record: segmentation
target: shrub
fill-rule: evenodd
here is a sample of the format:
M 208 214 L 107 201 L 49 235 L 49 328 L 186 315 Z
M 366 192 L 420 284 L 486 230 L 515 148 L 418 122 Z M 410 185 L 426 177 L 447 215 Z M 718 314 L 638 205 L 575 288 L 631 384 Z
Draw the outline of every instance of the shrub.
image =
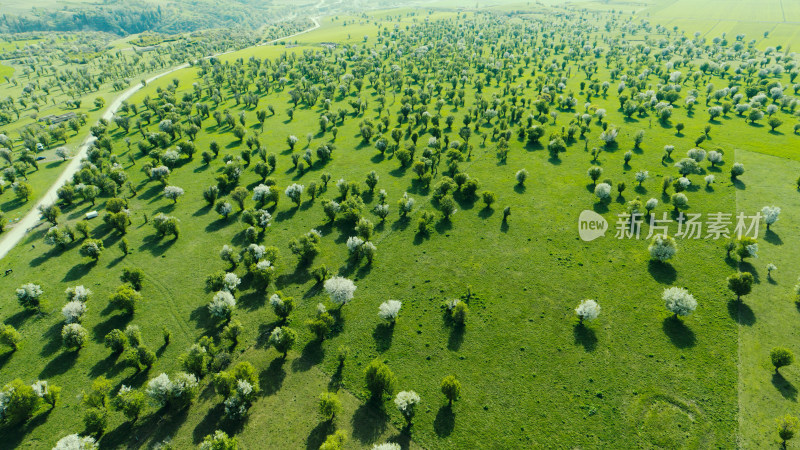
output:
M 141 344 L 142 340 L 141 331 L 137 325 L 128 325 L 124 331 L 126 337 L 127 337 L 129 344 L 133 347 L 137 347 Z
M 611 188 L 610 184 L 603 182 L 605 183 L 600 183 L 595 186 L 594 193 L 600 201 L 607 201 L 611 196 Z
M 94 438 L 90 436 L 80 436 L 77 434 L 71 434 L 60 439 L 52 450 L 97 450 L 99 447 Z
M 144 277 L 144 273 L 141 269 L 137 268 L 123 268 L 122 274 L 120 278 L 123 283 L 128 283 L 137 291 L 141 290 Z
M 292 297 L 282 298 L 282 293 L 277 292 L 271 296 L 269 300 L 269 303 L 273 310 L 275 314 L 279 317 L 284 321 L 286 320 L 293 309 L 294 305 L 294 301 Z
M 123 413 L 124 416 L 130 421 L 135 422 L 144 410 L 146 406 L 146 397 L 143 392 L 129 387 L 123 384 L 120 388 L 116 397 L 112 400 L 111 404 L 114 409 Z
M 71 323 L 64 326 L 61 333 L 63 343 L 66 349 L 70 351 L 76 351 L 84 346 L 88 338 L 88 332 L 79 324 Z
M 323 304 L 317 304 L 316 317 L 305 322 L 311 332 L 315 335 L 318 340 L 323 340 L 334 324 L 334 320 Z
M 337 430 L 332 434 L 328 435 L 325 441 L 320 446 L 319 450 L 342 450 L 347 440 L 347 436 L 343 430 Z
M 677 287 L 672 287 L 664 290 L 662 294 L 662 298 L 665 302 L 666 308 L 674 314 L 674 317 L 683 316 L 688 316 L 691 312 L 695 310 L 697 306 L 697 302 L 691 294 L 686 289 Z
M 194 343 L 189 349 L 187 353 L 183 354 L 180 358 L 184 369 L 188 372 L 194 374 L 197 378 L 202 378 L 206 373 L 211 360 L 211 357 L 206 349 L 198 344 Z
M 466 303 L 462 301 L 458 300 L 454 300 L 451 304 L 448 305 L 449 310 L 451 319 L 455 325 L 460 326 L 464 326 L 466 322 L 468 313 L 468 307 Z
M 0 419 L 7 424 L 13 425 L 25 422 L 32 417 L 34 413 L 38 410 L 41 400 L 32 387 L 25 384 L 19 379 L 15 379 L 0 389 Z
M 91 434 L 98 435 L 102 435 L 106 430 L 108 423 L 108 414 L 106 408 L 93 408 L 86 409 L 83 420 L 86 431 Z
M 228 436 L 224 431 L 218 430 L 212 434 L 206 435 L 199 448 L 202 450 L 236 450 L 238 447 L 238 442 L 235 436 Z
M 675 239 L 667 235 L 658 234 L 653 237 L 648 248 L 651 258 L 659 261 L 664 262 L 672 258 L 677 251 L 677 247 Z
M 78 323 L 81 321 L 82 317 L 86 310 L 86 306 L 83 302 L 77 301 L 71 301 L 64 305 L 61 311 L 65 319 L 66 323 Z
M 518 184 L 523 186 L 528 177 L 528 172 L 526 169 L 522 169 L 517 172 L 516 173 L 515 178 Z

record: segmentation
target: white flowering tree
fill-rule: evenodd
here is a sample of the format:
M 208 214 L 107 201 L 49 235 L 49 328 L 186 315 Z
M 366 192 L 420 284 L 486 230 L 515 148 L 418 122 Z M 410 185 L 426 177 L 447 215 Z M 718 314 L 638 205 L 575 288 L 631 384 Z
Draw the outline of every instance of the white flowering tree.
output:
M 600 201 L 607 201 L 611 196 L 611 186 L 607 183 L 600 183 L 595 186 L 594 193 Z
M 39 285 L 32 283 L 28 283 L 18 288 L 15 293 L 18 301 L 23 308 L 30 310 L 38 310 L 40 307 L 43 294 L 43 291 Z
M 398 317 L 402 304 L 402 302 L 395 300 L 387 300 L 380 305 L 378 313 L 379 317 L 393 325 Z
M 296 183 L 286 187 L 285 194 L 298 206 L 301 204 L 302 194 L 305 188 L 304 185 L 296 184 Z
M 343 277 L 335 276 L 325 281 L 324 288 L 328 294 L 330 299 L 333 303 L 341 306 L 345 305 L 351 301 L 357 288 L 353 281 Z
M 647 180 L 649 177 L 649 172 L 646 170 L 641 170 L 636 172 L 635 177 L 635 179 L 638 183 L 640 187 L 641 186 L 643 182 Z
M 394 401 L 397 408 L 406 419 L 408 425 L 410 425 L 416 411 L 416 407 L 420 402 L 420 397 L 415 391 L 400 391 L 397 395 Z
M 66 323 L 79 323 L 86 311 L 86 304 L 80 301 L 75 300 L 70 302 L 66 303 L 61 312 L 65 319 Z
M 673 313 L 675 318 L 679 316 L 687 316 L 697 308 L 697 302 L 693 296 L 684 288 L 675 287 L 671 287 L 664 290 L 662 294 L 662 300 L 664 300 L 666 308 Z
M 262 184 L 258 184 L 253 190 L 253 194 L 252 198 L 257 205 L 262 206 L 270 200 L 271 196 L 271 191 L 269 186 Z
M 761 214 L 764 218 L 765 223 L 767 227 L 767 230 L 770 230 L 770 226 L 774 224 L 778 220 L 781 209 L 776 206 L 764 206 L 761 211 Z
M 224 275 L 223 280 L 223 290 L 232 294 L 238 287 L 242 280 L 234 273 L 230 272 Z
M 67 288 L 65 292 L 68 301 L 73 301 L 86 302 L 91 297 L 92 291 L 82 285 Z
M 221 320 L 229 320 L 236 306 L 236 302 L 232 294 L 226 291 L 219 291 L 214 296 L 208 305 L 209 313 L 214 317 Z
M 657 234 L 652 239 L 648 248 L 651 258 L 659 261 L 664 262 L 672 258 L 677 253 L 677 246 L 674 238 L 670 236 L 662 234 Z
M 163 193 L 165 198 L 173 201 L 173 203 L 177 203 L 178 199 L 185 194 L 183 189 L 177 186 L 166 186 Z
M 586 299 L 581 302 L 575 310 L 575 312 L 579 319 L 579 324 L 582 325 L 584 320 L 590 321 L 595 319 L 599 316 L 601 309 L 599 305 L 595 300 L 591 299 Z
M 60 439 L 53 448 L 53 450 L 95 450 L 99 448 L 99 446 L 93 437 L 89 436 L 80 436 L 77 434 L 71 434 Z

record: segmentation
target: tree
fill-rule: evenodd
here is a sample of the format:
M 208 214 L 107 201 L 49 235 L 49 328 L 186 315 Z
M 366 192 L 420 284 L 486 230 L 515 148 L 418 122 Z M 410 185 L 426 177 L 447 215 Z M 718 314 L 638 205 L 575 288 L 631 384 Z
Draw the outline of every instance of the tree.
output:
M 238 442 L 235 436 L 229 436 L 224 431 L 218 430 L 212 434 L 206 435 L 199 447 L 202 450 L 238 450 Z
M 20 305 L 27 310 L 36 311 L 40 310 L 42 306 L 42 300 L 43 292 L 40 286 L 36 284 L 29 283 L 22 286 L 16 290 L 16 296 Z
M 110 298 L 110 302 L 117 308 L 125 310 L 128 314 L 133 314 L 136 309 L 138 304 L 141 302 L 142 298 L 141 294 L 134 289 L 134 287 L 127 283 L 119 286 L 115 292 Z
M 588 176 L 592 179 L 594 185 L 596 185 L 597 180 L 602 176 L 603 170 L 601 167 L 597 166 L 593 166 L 589 168 L 587 172 Z
M 40 205 L 38 208 L 43 218 L 49 222 L 54 226 L 57 225 L 57 220 L 61 212 L 60 208 L 56 204 L 46 205 Z
M 63 343 L 66 349 L 70 351 L 76 351 L 84 346 L 88 338 L 88 332 L 79 324 L 75 323 L 71 323 L 64 326 L 61 333 Z
M 250 195 L 249 191 L 244 186 L 238 186 L 232 191 L 230 195 L 232 199 L 236 202 L 240 210 L 244 210 L 244 203 Z
M 336 415 L 340 413 L 342 409 L 341 402 L 335 392 L 325 392 L 320 395 L 318 410 L 320 417 L 325 421 L 330 422 L 334 419 Z
M 325 281 L 324 288 L 328 294 L 330 299 L 333 303 L 341 306 L 345 305 L 351 301 L 357 288 L 351 280 L 342 277 L 336 276 Z
M 781 347 L 776 347 L 771 350 L 770 355 L 771 362 L 775 368 L 776 375 L 780 368 L 786 366 L 791 365 L 794 360 L 794 356 L 792 352 L 788 349 Z
M 738 272 L 727 277 L 727 283 L 728 289 L 732 291 L 737 296 L 736 300 L 739 301 L 741 296 L 746 295 L 750 293 L 754 282 L 754 276 L 749 272 Z
M 20 341 L 22 340 L 22 336 L 12 325 L 6 324 L 4 325 L 0 325 L 0 344 L 4 345 L 11 348 L 13 352 L 14 351 L 18 350 Z
M 492 204 L 496 201 L 497 197 L 495 193 L 490 191 L 483 191 L 481 194 L 482 199 L 485 204 L 487 209 L 490 209 Z
M 520 169 L 516 174 L 515 176 L 516 180 L 519 185 L 524 185 L 524 184 L 528 177 L 528 171 L 525 169 Z
M 285 322 L 294 307 L 294 301 L 292 297 L 283 297 L 282 293 L 277 292 L 271 296 L 269 300 L 269 304 L 273 309 L 274 313 L 279 317 Z
M 420 401 L 419 395 L 413 391 L 400 391 L 397 395 L 394 401 L 397 408 L 405 418 L 408 426 L 410 426 L 416 411 L 416 407 Z
M 688 316 L 691 312 L 695 310 L 697 306 L 697 302 L 691 294 L 686 289 L 677 287 L 672 287 L 664 290 L 662 294 L 662 300 L 664 300 L 666 308 L 673 313 L 675 318 L 679 316 Z
M 168 199 L 173 201 L 173 203 L 177 203 L 179 198 L 184 195 L 184 191 L 182 188 L 175 186 L 166 186 L 163 191 L 164 197 Z
M 324 442 L 320 446 L 319 450 L 343 450 L 345 444 L 347 440 L 347 434 L 342 430 L 337 430 L 332 434 L 328 435 Z
M 761 211 L 761 214 L 764 218 L 765 223 L 767 227 L 767 230 L 770 230 L 770 226 L 774 224 L 778 220 L 781 209 L 776 206 L 764 206 Z
M 40 399 L 31 386 L 25 384 L 19 379 L 14 379 L 0 390 L 0 399 L 2 399 L 2 420 L 7 424 L 13 425 L 22 423 L 30 419 L 40 406 Z
M 306 186 L 300 185 L 295 183 L 287 187 L 284 193 L 299 207 L 302 200 L 302 194 Z
M 744 261 L 745 258 L 752 257 L 757 257 L 758 245 L 756 239 L 748 236 L 743 236 L 736 240 L 735 244 L 736 248 L 736 254 L 740 257 L 740 261 Z
M 365 373 L 365 381 L 367 389 L 373 398 L 380 398 L 385 393 L 390 395 L 394 391 L 395 379 L 394 375 L 386 364 L 377 360 L 373 360 L 367 367 Z
M 87 239 L 82 245 L 79 252 L 82 256 L 91 258 L 92 260 L 97 261 L 101 254 L 104 249 L 103 247 L 103 243 L 101 240 L 93 239 Z
M 768 118 L 768 122 L 769 127 L 770 125 L 771 131 L 776 131 L 774 130 L 784 123 L 778 117 L 774 117 Z
M 28 201 L 30 196 L 32 193 L 32 186 L 26 182 L 20 181 L 16 181 L 13 185 L 13 190 L 17 198 L 26 202 Z
M 744 165 L 740 163 L 734 163 L 730 170 L 731 178 L 731 179 L 735 180 L 745 172 Z
M 677 213 L 681 208 L 686 208 L 688 204 L 688 199 L 686 195 L 681 192 L 672 195 L 670 199 L 674 207 Z
M 690 174 L 696 173 L 700 170 L 697 161 L 694 159 L 686 157 L 682 159 L 674 165 L 677 167 L 680 174 L 685 177 Z
M 777 420 L 777 429 L 779 437 L 782 441 L 782 445 L 785 450 L 787 441 L 791 440 L 797 433 L 800 428 L 800 420 L 798 417 L 788 414 Z
M 378 314 L 380 318 L 388 322 L 393 325 L 398 317 L 402 304 L 399 300 L 388 300 L 379 305 L 379 310 Z
M 452 406 L 453 401 L 457 400 L 460 396 L 461 392 L 461 384 L 454 375 L 449 375 L 444 378 L 441 383 L 440 387 L 441 391 L 445 396 L 448 400 L 450 406 Z
M 116 397 L 112 400 L 111 404 L 114 409 L 123 413 L 123 414 L 130 422 L 136 422 L 146 406 L 146 397 L 143 391 L 130 388 L 130 387 L 123 384 L 120 388 Z
M 118 329 L 114 329 L 107 333 L 104 338 L 104 342 L 105 346 L 109 348 L 113 353 L 118 354 L 123 352 L 127 348 L 128 344 L 128 339 L 124 332 Z
M 594 193 L 598 198 L 601 202 L 606 201 L 611 198 L 611 188 L 610 184 L 603 182 L 605 183 L 600 183 L 595 186 Z
M 236 301 L 231 293 L 224 290 L 216 293 L 208 305 L 209 313 L 218 320 L 228 321 L 230 318 L 236 306 Z
M 121 277 L 120 275 L 120 280 L 125 283 L 129 283 L 136 291 L 140 291 L 142 289 L 142 285 L 144 278 L 144 273 L 141 269 L 137 268 L 124 268 Z
M 600 314 L 601 308 L 594 299 L 587 299 L 583 300 L 575 310 L 575 312 L 579 319 L 579 324 L 582 325 L 584 320 L 593 320 L 597 318 Z
M 295 331 L 288 327 L 284 326 L 285 327 L 276 327 L 271 333 L 269 339 L 269 344 L 273 346 L 278 352 L 283 354 L 284 360 L 287 356 L 288 352 L 296 342 L 297 336 Z
M 97 450 L 99 447 L 94 438 L 90 436 L 80 436 L 77 434 L 71 434 L 60 439 L 52 450 Z

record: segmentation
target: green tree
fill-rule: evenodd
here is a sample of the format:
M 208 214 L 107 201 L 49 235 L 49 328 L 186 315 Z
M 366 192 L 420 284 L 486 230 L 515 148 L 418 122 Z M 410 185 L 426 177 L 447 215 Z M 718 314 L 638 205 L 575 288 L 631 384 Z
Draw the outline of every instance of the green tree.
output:
M 384 393 L 390 395 L 393 393 L 395 384 L 396 383 L 394 375 L 387 365 L 382 362 L 377 360 L 373 360 L 366 369 L 365 374 L 365 381 L 367 389 L 373 398 L 378 398 L 382 397 Z
M 770 355 L 771 362 L 775 368 L 776 373 L 778 373 L 779 368 L 793 364 L 794 357 L 793 353 L 788 349 L 781 347 L 776 347 L 771 350 Z
M 442 380 L 440 388 L 441 388 L 441 391 L 449 401 L 449 405 L 452 406 L 452 402 L 456 400 L 460 397 L 461 389 L 461 385 L 454 375 L 449 375 Z

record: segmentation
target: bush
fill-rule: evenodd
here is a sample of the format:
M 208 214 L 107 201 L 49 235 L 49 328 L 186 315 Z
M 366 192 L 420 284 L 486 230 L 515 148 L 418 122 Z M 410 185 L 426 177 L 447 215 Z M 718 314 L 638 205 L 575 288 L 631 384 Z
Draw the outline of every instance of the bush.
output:
M 195 375 L 196 377 L 201 378 L 206 374 L 211 358 L 206 349 L 198 344 L 193 344 L 187 353 L 182 355 L 180 359 L 185 370 Z
M 793 438 L 800 428 L 800 419 L 787 413 L 783 418 L 777 419 L 777 425 L 779 438 L 782 440 L 783 448 L 786 448 L 786 443 Z
M 294 301 L 292 297 L 288 297 L 282 298 L 282 293 L 277 292 L 270 297 L 269 302 L 270 306 L 272 307 L 275 314 L 284 321 L 285 321 L 293 309 L 294 305 Z
M 146 395 L 141 391 L 133 389 L 123 384 L 120 388 L 116 396 L 111 403 L 113 408 L 118 411 L 122 412 L 125 417 L 130 421 L 135 422 L 144 410 L 146 406 Z
M 83 302 L 77 301 L 71 301 L 64 306 L 61 311 L 65 319 L 66 323 L 78 323 L 81 321 L 82 317 L 86 310 L 86 306 Z
M 516 173 L 515 178 L 518 184 L 523 186 L 528 177 L 528 172 L 526 169 L 522 169 L 517 172 Z
M 137 268 L 123 268 L 122 274 L 120 278 L 123 283 L 128 283 L 137 291 L 141 290 L 144 277 L 144 273 L 141 269 Z
M 99 447 L 94 438 L 90 436 L 80 436 L 77 434 L 71 434 L 60 439 L 52 450 L 97 450 Z
M 63 326 L 61 334 L 63 342 L 66 349 L 70 351 L 76 351 L 84 346 L 88 338 L 88 333 L 81 325 L 74 323 Z
M 67 288 L 65 292 L 67 301 L 71 302 L 72 301 L 87 302 L 92 294 L 92 291 L 82 285 Z
M 226 291 L 219 291 L 214 296 L 208 306 L 209 311 L 212 316 L 219 320 L 229 320 L 237 303 L 232 295 Z
M 740 301 L 740 297 L 750 293 L 754 282 L 754 276 L 749 272 L 738 272 L 727 277 L 727 283 L 728 289 L 732 291 L 737 297 L 736 301 Z
M 320 446 L 319 450 L 342 450 L 347 440 L 347 436 L 343 430 L 338 430 L 332 434 L 328 435 L 325 441 Z

